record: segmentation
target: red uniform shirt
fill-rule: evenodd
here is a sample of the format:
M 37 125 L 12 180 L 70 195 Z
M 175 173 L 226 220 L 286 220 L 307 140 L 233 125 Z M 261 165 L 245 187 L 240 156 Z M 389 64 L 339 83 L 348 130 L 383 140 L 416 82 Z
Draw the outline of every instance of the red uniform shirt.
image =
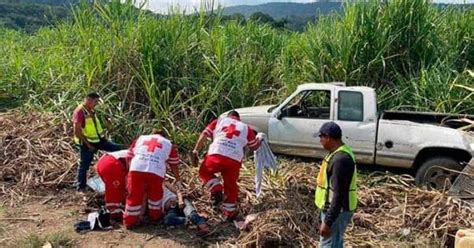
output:
M 248 140 L 248 147 L 252 149 L 252 150 L 256 150 L 260 145 L 260 143 L 256 137 L 255 132 L 252 128 L 248 127 L 247 142 Z M 213 135 L 213 133 L 216 128 L 217 123 L 218 119 L 214 120 L 209 124 L 207 126 L 203 132 L 207 137 L 212 137 Z M 231 117 L 229 118 L 233 118 L 233 119 L 235 118 Z
M 85 116 L 84 112 L 83 107 L 84 106 L 80 105 L 74 110 L 73 115 L 73 123 L 76 124 L 80 124 L 83 129 L 85 126 Z

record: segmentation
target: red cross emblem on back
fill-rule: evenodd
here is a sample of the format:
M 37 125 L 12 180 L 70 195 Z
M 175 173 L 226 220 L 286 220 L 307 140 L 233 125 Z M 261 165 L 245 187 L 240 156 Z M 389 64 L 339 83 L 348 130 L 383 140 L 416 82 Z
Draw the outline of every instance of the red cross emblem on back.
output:
M 237 136 L 241 135 L 240 134 L 240 131 L 236 129 L 236 128 L 235 124 L 232 124 L 228 126 L 222 128 L 222 132 L 223 130 L 226 134 L 226 137 L 230 139 L 232 139 L 234 135 Z
M 154 152 L 156 148 L 162 148 L 162 144 L 159 142 L 157 138 L 151 138 L 150 140 L 146 141 L 143 143 L 144 145 L 148 146 L 148 147 L 147 151 L 150 152 Z

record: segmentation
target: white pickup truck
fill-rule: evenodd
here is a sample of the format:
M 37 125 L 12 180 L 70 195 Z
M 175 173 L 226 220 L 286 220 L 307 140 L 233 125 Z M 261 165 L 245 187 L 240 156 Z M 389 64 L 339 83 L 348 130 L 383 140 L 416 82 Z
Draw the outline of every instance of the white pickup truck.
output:
M 358 163 L 395 167 L 412 168 L 416 170 L 416 183 L 421 184 L 427 184 L 436 188 L 443 187 L 447 179 L 453 180 L 459 174 L 454 172 L 462 170 L 464 166 L 474 155 L 474 135 L 463 120 L 469 124 L 474 119 L 473 115 L 456 115 L 428 113 L 389 111 L 377 115 L 376 95 L 373 88 L 365 87 L 345 87 L 343 83 L 307 83 L 299 86 L 296 91 L 278 105 L 270 105 L 235 109 L 240 113 L 242 121 L 250 125 L 257 131 L 266 133 L 271 147 L 274 152 L 282 154 L 321 158 L 327 153 L 314 135 L 323 123 L 333 121 L 341 126 L 343 133 L 343 141 L 351 146 L 355 153 Z

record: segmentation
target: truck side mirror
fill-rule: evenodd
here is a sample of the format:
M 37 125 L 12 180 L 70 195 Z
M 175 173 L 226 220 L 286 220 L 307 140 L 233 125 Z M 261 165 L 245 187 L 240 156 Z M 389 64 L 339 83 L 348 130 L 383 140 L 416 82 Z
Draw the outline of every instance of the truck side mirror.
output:
M 283 112 L 282 111 L 278 111 L 276 115 L 276 117 L 278 120 L 282 120 L 283 116 Z

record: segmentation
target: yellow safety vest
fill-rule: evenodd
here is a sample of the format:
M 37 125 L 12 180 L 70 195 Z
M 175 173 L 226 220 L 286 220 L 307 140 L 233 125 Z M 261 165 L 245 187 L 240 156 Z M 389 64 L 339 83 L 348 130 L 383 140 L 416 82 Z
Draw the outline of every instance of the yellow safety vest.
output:
M 80 106 L 84 112 L 85 120 L 85 125 L 82 129 L 82 132 L 88 142 L 93 143 L 99 143 L 101 138 L 103 137 L 103 129 L 100 122 L 98 118 L 94 114 L 94 118 L 92 118 L 92 113 L 91 113 L 81 104 Z M 80 140 L 78 137 L 74 136 L 74 142 L 79 145 L 80 144 Z
M 350 147 L 346 145 L 343 145 L 335 151 L 327 155 L 322 162 L 320 170 L 317 179 L 317 185 L 315 195 L 315 204 L 319 209 L 323 209 L 327 201 L 331 203 L 333 194 L 329 181 L 327 177 L 327 171 L 328 163 L 335 153 L 340 152 L 344 152 L 350 155 L 355 164 L 355 157 Z M 349 210 L 354 211 L 357 206 L 357 183 L 356 185 L 357 177 L 357 170 L 355 166 L 354 172 L 352 176 L 351 182 L 349 190 Z

